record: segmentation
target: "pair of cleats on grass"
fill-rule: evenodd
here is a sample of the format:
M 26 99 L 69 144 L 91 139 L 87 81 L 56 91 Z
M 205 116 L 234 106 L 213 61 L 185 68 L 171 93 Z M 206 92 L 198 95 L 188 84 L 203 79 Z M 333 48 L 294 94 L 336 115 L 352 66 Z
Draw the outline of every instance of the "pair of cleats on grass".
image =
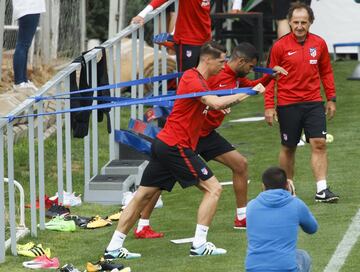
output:
M 191 247 L 189 256 L 192 257 L 202 256 L 213 255 L 222 255 L 227 253 L 226 249 L 221 248 L 217 248 L 214 244 L 210 242 L 206 242 L 201 246 L 197 248 Z M 142 254 L 129 252 L 126 248 L 122 247 L 122 248 L 116 250 L 110 251 L 105 250 L 104 257 L 105 260 L 112 260 L 120 258 L 127 259 L 131 259 L 140 258 Z

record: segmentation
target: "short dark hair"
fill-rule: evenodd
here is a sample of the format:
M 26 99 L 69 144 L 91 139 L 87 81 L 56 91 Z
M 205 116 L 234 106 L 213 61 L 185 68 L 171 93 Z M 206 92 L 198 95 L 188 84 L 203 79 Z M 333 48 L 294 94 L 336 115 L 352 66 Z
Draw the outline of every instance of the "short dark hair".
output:
M 306 4 L 299 1 L 292 3 L 288 11 L 287 18 L 290 21 L 293 15 L 294 10 L 299 9 L 305 9 L 307 12 L 309 16 L 309 22 L 312 24 L 314 21 L 315 20 L 314 13 L 310 6 Z
M 220 44 L 214 41 L 211 41 L 206 43 L 201 47 L 200 52 L 200 57 L 206 55 L 208 55 L 214 58 L 218 58 L 222 55 L 220 54 L 226 53 L 226 48 Z
M 259 55 L 257 49 L 251 44 L 247 42 L 243 42 L 239 44 L 233 49 L 233 50 L 230 57 L 230 60 L 233 60 L 239 58 L 244 58 L 249 61 L 253 60 L 254 59 L 258 60 Z
M 273 189 L 286 189 L 287 187 L 287 178 L 286 173 L 282 168 L 278 167 L 271 167 L 264 171 L 264 172 L 262 176 L 262 180 L 266 190 Z

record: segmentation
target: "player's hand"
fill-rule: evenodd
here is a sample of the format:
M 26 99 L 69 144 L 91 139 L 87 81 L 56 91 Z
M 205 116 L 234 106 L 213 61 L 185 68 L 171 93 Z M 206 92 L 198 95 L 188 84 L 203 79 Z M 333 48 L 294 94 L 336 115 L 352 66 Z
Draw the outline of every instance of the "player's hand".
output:
M 140 16 L 136 15 L 138 16 L 133 17 L 131 21 L 132 24 L 138 24 L 143 25 L 144 23 L 144 18 Z
M 265 112 L 265 121 L 269 124 L 267 125 L 273 126 L 274 121 L 277 121 L 277 114 L 275 109 L 273 108 L 269 109 L 266 109 Z
M 283 68 L 279 66 L 275 66 L 272 68 L 274 72 L 272 76 L 275 77 L 281 74 L 285 75 L 286 77 L 288 74 L 287 70 L 286 70 Z
M 260 83 L 258 84 L 252 88 L 252 90 L 257 91 L 258 93 L 262 93 L 261 94 L 265 92 L 265 87 Z
M 230 114 L 231 110 L 231 108 L 225 108 L 227 109 L 222 109 L 221 112 L 225 115 Z
M 336 103 L 332 101 L 328 101 L 326 105 L 326 114 L 329 120 L 330 120 L 334 117 L 336 110 Z

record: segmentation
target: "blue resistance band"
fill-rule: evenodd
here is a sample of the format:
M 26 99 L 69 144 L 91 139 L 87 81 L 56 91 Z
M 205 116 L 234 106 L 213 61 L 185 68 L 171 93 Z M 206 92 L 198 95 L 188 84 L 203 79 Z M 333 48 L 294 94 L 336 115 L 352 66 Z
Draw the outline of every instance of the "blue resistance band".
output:
M 235 94 L 242 93 L 250 95 L 255 95 L 259 93 L 249 88 L 238 88 L 236 89 L 231 89 L 212 91 L 199 92 L 180 95 L 171 95 L 155 96 L 151 98 L 130 99 L 126 99 L 121 101 L 91 106 L 84 107 L 52 112 L 34 114 L 15 116 L 7 116 L 9 122 L 13 121 L 14 119 L 18 119 L 28 117 L 33 117 L 51 115 L 67 113 L 83 111 L 89 111 L 108 108 L 129 106 L 133 105 L 150 103 L 157 102 L 169 101 L 178 99 L 194 98 L 209 95 L 213 95 L 222 96 Z
M 269 74 L 271 75 L 275 73 L 275 71 L 273 69 L 264 67 L 255 67 L 254 66 L 253 71 L 258 73 Z
M 50 96 L 37 96 L 33 97 L 35 100 L 37 102 L 41 100 L 48 100 L 63 96 L 68 95 L 83 93 L 93 91 L 97 92 L 98 91 L 112 89 L 132 86 L 137 85 L 147 84 L 156 82 L 166 80 L 177 78 L 182 76 L 183 72 L 179 73 L 174 73 L 158 76 L 135 80 L 122 82 L 93 88 L 84 89 L 82 90 L 72 91 L 65 93 L 58 94 Z

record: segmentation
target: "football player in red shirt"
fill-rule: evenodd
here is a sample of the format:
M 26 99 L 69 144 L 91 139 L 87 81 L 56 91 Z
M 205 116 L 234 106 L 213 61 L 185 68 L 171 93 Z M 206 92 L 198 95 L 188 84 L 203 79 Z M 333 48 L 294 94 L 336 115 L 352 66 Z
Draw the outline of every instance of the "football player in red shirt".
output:
M 280 76 L 276 87 L 274 81 L 267 86 L 265 96 L 265 113 L 266 121 L 270 126 L 277 117 L 280 125 L 281 147 L 279 157 L 280 165 L 286 172 L 288 178 L 292 180 L 294 176 L 295 152 L 303 130 L 307 140 L 311 146 L 311 164 L 317 187 L 315 198 L 316 202 L 337 202 L 340 197 L 329 190 L 326 179 L 327 173 L 326 130 L 326 116 L 330 119 L 334 116 L 336 109 L 336 96 L 333 72 L 326 43 L 322 38 L 308 31 L 314 19 L 314 15 L 312 9 L 304 3 L 293 3 L 288 13 L 289 22 L 292 32 L 284 36 L 274 43 L 270 55 L 270 67 L 277 65 L 281 66 L 290 73 L 287 77 Z M 321 82 L 323 86 L 327 101 L 325 107 L 321 94 Z M 277 98 L 276 111 L 274 99 L 276 94 Z
M 173 109 L 166 122 L 164 129 L 160 132 L 152 145 L 152 153 L 150 161 L 144 172 L 137 192 L 121 214 L 117 228 L 104 254 L 104 258 L 109 260 L 117 258 L 124 258 L 128 259 L 142 257 L 137 253 L 132 253 L 124 248 L 123 244 L 127 234 L 140 216 L 141 212 L 153 197 L 162 190 L 171 191 L 177 181 L 184 188 L 191 186 L 197 186 L 204 194 L 198 210 L 197 224 L 193 243 L 190 252 L 190 256 L 219 255 L 227 253 L 225 249 L 219 248 L 207 240 L 207 233 L 216 209 L 222 189 L 220 184 L 211 171 L 195 152 L 201 128 L 209 108 L 218 110 L 227 108 L 240 102 L 247 94 L 239 94 L 219 97 L 214 95 L 209 95 L 196 98 L 180 99 L 175 101 Z M 210 42 L 202 46 L 200 56 L 200 61 L 198 66 L 185 72 L 180 81 L 177 94 L 184 94 L 209 90 L 206 80 L 213 75 L 217 74 L 223 67 L 225 62 L 225 49 L 214 42 Z M 255 90 L 262 92 L 265 88 L 260 84 Z

